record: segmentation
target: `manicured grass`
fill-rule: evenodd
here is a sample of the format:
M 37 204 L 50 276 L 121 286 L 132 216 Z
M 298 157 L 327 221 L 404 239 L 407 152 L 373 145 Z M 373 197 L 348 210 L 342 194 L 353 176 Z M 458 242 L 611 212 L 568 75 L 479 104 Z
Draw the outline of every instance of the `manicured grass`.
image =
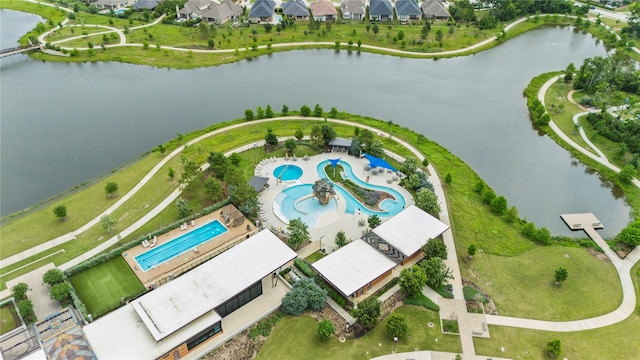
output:
M 139 294 L 145 290 L 144 286 L 140 282 L 122 257 L 116 257 L 102 264 L 74 276 L 70 279 L 74 287 L 87 308 L 88 312 L 97 317 L 120 305 L 122 297 L 131 297 Z
M 0 307 L 0 335 L 7 333 L 12 330 L 16 328 L 20 325 L 19 319 L 15 313 L 15 308 L 12 302 L 9 302 Z
M 435 311 L 439 311 L 439 306 L 432 301 L 427 297 L 421 293 L 415 296 L 409 296 L 404 298 L 403 301 L 404 304 L 409 305 L 421 306 L 427 309 L 429 309 Z
M 500 315 L 560 321 L 574 320 L 592 317 L 608 313 L 618 307 L 622 299 L 621 287 L 615 269 L 610 263 L 599 260 L 582 249 L 556 246 L 536 248 L 516 257 L 505 257 L 483 254 L 477 254 L 473 260 L 466 259 L 462 267 L 463 277 L 472 281 L 494 299 Z M 559 286 L 554 284 L 554 273 L 560 266 L 568 269 L 568 279 Z
M 327 340 L 323 340 L 316 334 L 317 322 L 307 315 L 296 317 L 288 317 L 283 319 L 275 326 L 266 342 L 258 354 L 257 359 L 325 359 L 329 358 L 352 359 L 366 359 L 391 353 L 393 349 L 393 339 L 386 334 L 384 323 L 380 323 L 372 330 L 360 339 L 348 340 L 342 344 L 335 336 Z M 438 313 L 424 308 L 413 306 L 401 306 L 393 312 L 405 316 L 409 327 L 409 337 L 400 338 L 396 346 L 396 352 L 405 352 L 419 350 L 432 350 L 452 352 L 457 353 L 461 351 L 459 337 L 455 335 L 443 335 L 438 326 L 431 328 L 425 325 L 429 322 L 439 323 Z
M 560 338 L 563 350 L 560 358 L 577 359 L 635 359 L 640 352 L 640 306 L 637 305 L 636 310 L 630 317 L 616 324 L 598 329 L 578 332 L 562 333 L 529 330 L 506 327 L 488 326 L 492 338 L 487 339 L 481 338 L 474 338 L 476 353 L 488 356 L 517 359 L 549 359 L 545 351 L 547 342 Z M 635 282 L 636 297 L 640 296 L 639 288 L 640 284 L 640 264 L 636 264 L 632 271 L 635 276 Z M 499 349 L 504 346 L 504 353 Z
M 319 251 L 317 251 L 313 253 L 305 258 L 306 261 L 310 264 L 311 264 L 321 259 L 326 255 Z
M 546 107 L 553 120 L 563 133 L 570 137 L 572 140 L 584 148 L 589 150 L 596 154 L 585 141 L 581 137 L 578 130 L 573 122 L 573 116 L 578 113 L 585 111 L 568 101 L 567 98 L 569 91 L 573 89 L 573 83 L 566 84 L 561 78 L 555 82 L 549 89 L 545 95 L 545 101 Z M 574 101 L 578 102 L 580 97 L 577 92 L 574 96 Z

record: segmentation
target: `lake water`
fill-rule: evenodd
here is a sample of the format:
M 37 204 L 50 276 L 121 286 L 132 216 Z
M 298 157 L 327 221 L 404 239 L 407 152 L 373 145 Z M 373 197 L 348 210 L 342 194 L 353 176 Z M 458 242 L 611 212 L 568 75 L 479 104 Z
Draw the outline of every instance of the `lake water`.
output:
M 532 77 L 545 72 L 564 69 L 571 62 L 579 66 L 584 58 L 605 55 L 605 49 L 592 36 L 576 33 L 570 28 L 547 28 L 530 32 L 490 50 L 471 56 L 441 60 L 413 59 L 343 51 L 321 50 L 292 51 L 222 66 L 189 70 L 166 69 L 117 63 L 49 63 L 34 61 L 22 56 L 0 61 L 1 80 L 0 211 L 3 216 L 34 204 L 103 174 L 174 137 L 177 132 L 185 133 L 244 115 L 244 109 L 270 105 L 276 110 L 286 103 L 291 109 L 319 104 L 327 111 L 332 107 L 393 122 L 410 128 L 441 144 L 469 164 L 497 192 L 518 208 L 520 215 L 558 235 L 572 235 L 559 218 L 560 213 L 593 212 L 605 226 L 603 236 L 615 236 L 630 220 L 630 207 L 614 195 L 611 188 L 546 136 L 541 136 L 532 129 L 522 92 Z

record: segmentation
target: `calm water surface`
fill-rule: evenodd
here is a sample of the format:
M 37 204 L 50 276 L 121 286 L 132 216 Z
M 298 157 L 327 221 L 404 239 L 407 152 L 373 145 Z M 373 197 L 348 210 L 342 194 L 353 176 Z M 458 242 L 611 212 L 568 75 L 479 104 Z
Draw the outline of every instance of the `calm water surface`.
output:
M 629 222 L 629 206 L 613 195 L 610 188 L 546 136 L 540 136 L 531 127 L 522 91 L 532 77 L 541 73 L 565 68 L 571 62 L 579 65 L 584 58 L 605 54 L 604 48 L 589 35 L 575 33 L 570 29 L 548 28 L 530 32 L 493 49 L 472 56 L 435 61 L 322 50 L 293 51 L 217 67 L 188 70 L 163 69 L 116 63 L 94 63 L 86 64 L 46 63 L 20 58 L 1 62 L 1 206 L 3 216 L 36 203 L 104 173 L 172 138 L 179 132 L 186 133 L 219 122 L 243 116 L 245 109 L 270 104 L 278 111 L 283 103 L 292 108 L 319 103 L 327 111 L 334 106 L 341 110 L 388 120 L 413 129 L 436 141 L 464 160 L 501 195 L 518 208 L 521 216 L 550 229 L 553 234 L 570 235 L 558 214 L 572 212 L 594 212 L 604 225 L 603 236 L 613 236 Z

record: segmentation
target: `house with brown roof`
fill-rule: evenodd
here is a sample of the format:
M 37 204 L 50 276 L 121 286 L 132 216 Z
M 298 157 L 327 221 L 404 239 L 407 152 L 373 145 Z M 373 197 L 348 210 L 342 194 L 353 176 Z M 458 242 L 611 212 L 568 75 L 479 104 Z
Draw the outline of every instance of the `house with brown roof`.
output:
M 444 5 L 440 0 L 425 0 L 421 7 L 422 12 L 425 19 L 430 20 L 440 20 L 444 21 L 448 20 L 451 16 L 447 9 Z
M 223 0 L 219 2 L 215 0 L 189 0 L 182 9 L 178 10 L 178 16 L 182 19 L 201 19 L 209 23 L 213 23 L 220 25 L 225 23 L 234 19 L 242 14 L 242 10 L 241 6 L 229 0 Z
M 310 10 L 313 17 L 315 21 L 334 21 L 337 19 L 338 15 L 337 11 L 332 2 L 325 0 L 318 0 L 318 1 L 310 4 Z
M 341 6 L 342 18 L 346 20 L 364 20 L 366 16 L 366 5 L 364 0 L 341 0 Z

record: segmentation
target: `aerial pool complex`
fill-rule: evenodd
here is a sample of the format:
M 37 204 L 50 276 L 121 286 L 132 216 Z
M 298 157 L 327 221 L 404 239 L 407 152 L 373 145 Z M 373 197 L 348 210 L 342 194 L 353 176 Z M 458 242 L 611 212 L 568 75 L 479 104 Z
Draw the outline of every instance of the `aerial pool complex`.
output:
M 325 214 L 336 213 L 338 206 L 335 198 L 331 199 L 327 205 L 323 206 L 313 194 L 312 184 L 301 184 L 288 187 L 277 195 L 273 204 L 274 211 L 279 218 L 285 222 L 298 218 L 311 227 L 317 227 L 319 219 Z M 346 206 L 345 213 L 351 215 L 355 214 L 368 216 L 375 215 L 382 217 L 390 217 L 395 215 L 405 208 L 406 202 L 404 196 L 396 190 L 390 187 L 371 184 L 364 181 L 354 175 L 351 165 L 341 160 L 339 164 L 344 168 L 343 177 L 366 189 L 383 191 L 389 194 L 394 198 L 384 199 L 378 204 L 380 210 L 373 210 L 364 205 L 349 192 L 339 185 L 333 183 L 338 199 L 344 199 Z M 327 159 L 317 165 L 316 170 L 319 178 L 328 178 L 324 168 L 331 163 Z M 283 168 L 286 173 L 285 166 L 289 168 L 294 165 L 282 165 L 275 169 Z
M 277 167 L 274 171 L 274 178 L 284 181 L 291 181 L 299 179 L 302 175 L 303 171 L 300 167 L 293 165 L 288 164 L 282 165 Z
M 178 256 L 228 231 L 228 230 L 219 220 L 215 220 L 196 229 L 182 235 L 165 243 L 151 249 L 139 255 L 135 256 L 135 260 L 143 271 L 146 271 Z

